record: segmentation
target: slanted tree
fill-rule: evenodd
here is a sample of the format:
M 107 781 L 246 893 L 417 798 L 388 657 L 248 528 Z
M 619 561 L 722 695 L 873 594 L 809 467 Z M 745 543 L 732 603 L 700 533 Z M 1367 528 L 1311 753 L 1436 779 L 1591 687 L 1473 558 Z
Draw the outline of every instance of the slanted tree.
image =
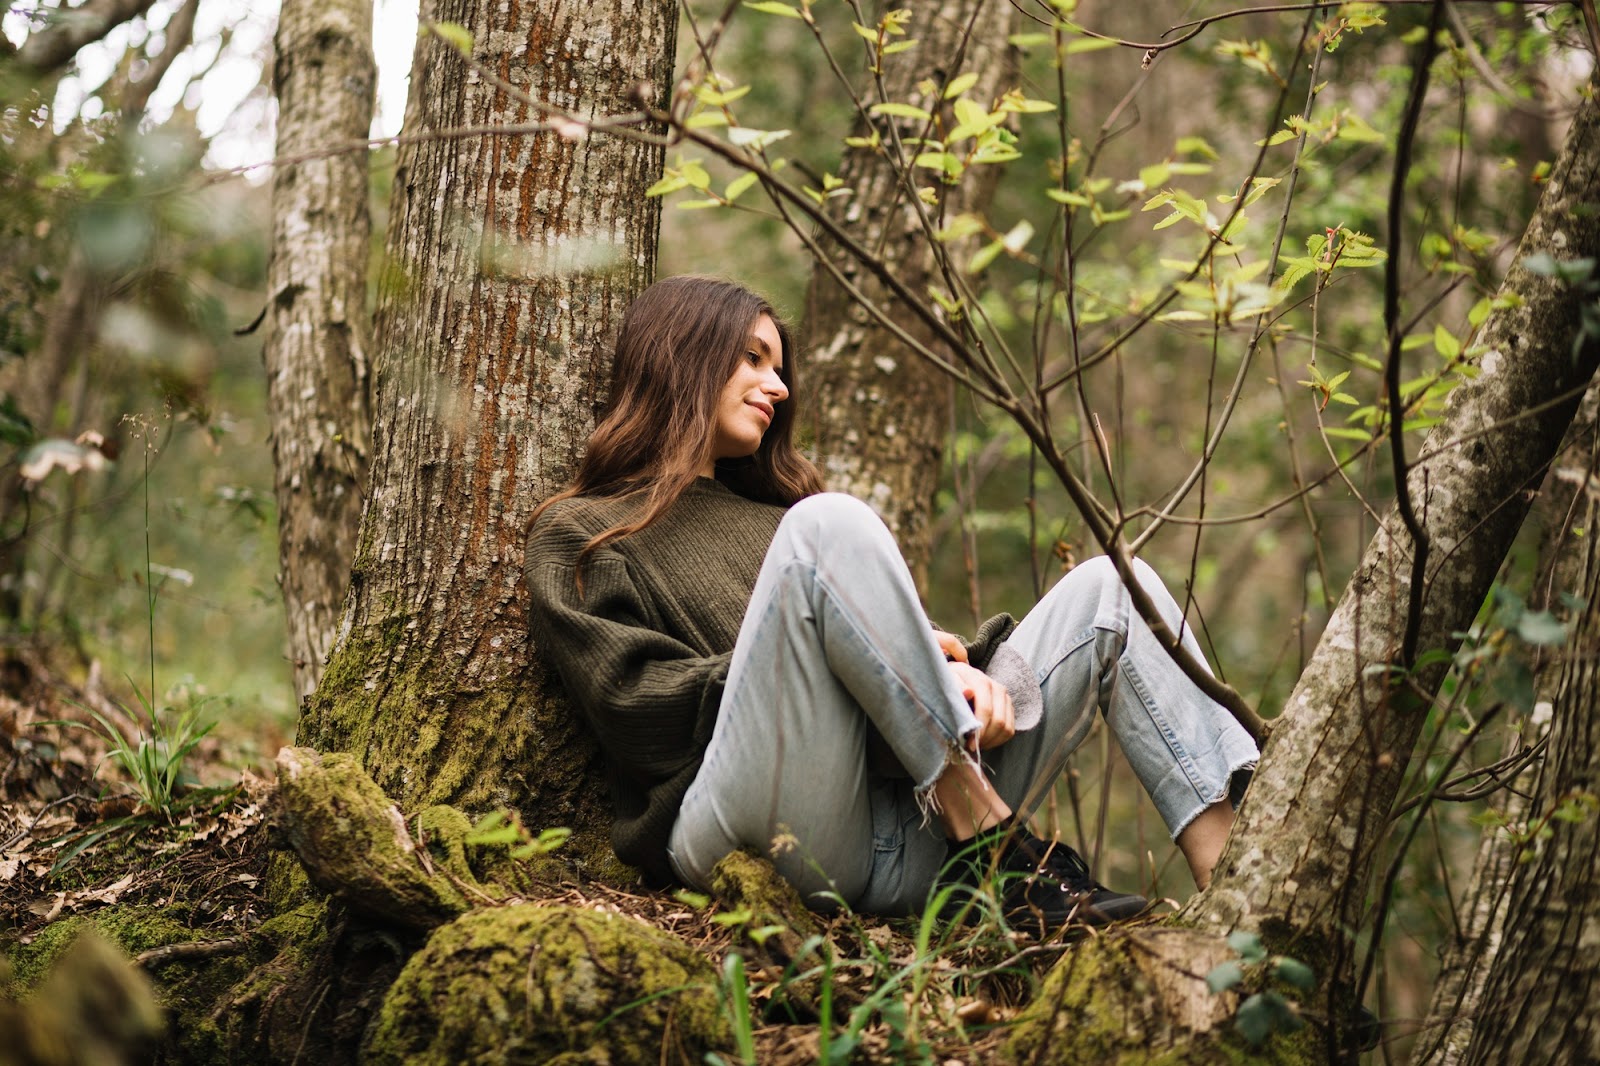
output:
M 1411 569 L 1420 545 L 1395 506 L 1375 534 L 1271 736 L 1211 886 L 1191 899 L 1178 916 L 1191 935 L 1158 939 L 1133 952 L 1108 937 L 1104 949 L 1118 960 L 1067 960 L 1053 976 L 1015 1043 L 1038 1061 L 1072 1062 L 1087 1048 L 1193 1045 L 1222 1037 L 1221 997 L 1209 997 L 1199 979 L 1229 955 L 1219 938 L 1238 931 L 1257 935 L 1273 949 L 1310 965 L 1321 983 L 1319 1046 L 1331 1059 L 1350 1054 L 1356 1038 L 1349 993 L 1355 958 L 1350 931 L 1360 927 L 1370 879 L 1402 775 L 1443 672 L 1443 661 L 1418 664 L 1418 651 L 1454 649 L 1479 609 L 1600 359 L 1600 340 L 1582 326 L 1583 286 L 1529 269 L 1528 258 L 1544 252 L 1566 259 L 1600 255 L 1600 222 L 1583 206 L 1600 194 L 1600 108 L 1589 95 L 1579 107 L 1542 199 L 1501 288 L 1516 304 L 1489 317 L 1475 340 L 1482 351 L 1477 375 L 1459 385 L 1407 471 L 1406 486 L 1429 547 L 1419 587 Z M 1112 1007 L 1098 1012 L 1108 1025 L 1073 1029 L 1073 1008 L 1107 988 L 1119 1004 L 1157 1013 L 1134 1024 Z M 1173 979 L 1152 995 L 1136 974 L 1162 973 Z
M 1597 979 L 1592 946 L 1600 935 L 1600 782 L 1600 558 L 1589 536 L 1581 608 L 1571 630 L 1550 724 L 1548 752 L 1538 774 L 1538 785 L 1516 821 L 1500 832 L 1507 858 L 1499 870 L 1507 880 L 1493 953 L 1471 1012 L 1471 1041 L 1455 1061 L 1473 1064 L 1512 1062 L 1585 1063 L 1600 1060 L 1600 1025 L 1593 1010 Z M 1480 876 L 1476 889 L 1486 893 L 1495 887 Z

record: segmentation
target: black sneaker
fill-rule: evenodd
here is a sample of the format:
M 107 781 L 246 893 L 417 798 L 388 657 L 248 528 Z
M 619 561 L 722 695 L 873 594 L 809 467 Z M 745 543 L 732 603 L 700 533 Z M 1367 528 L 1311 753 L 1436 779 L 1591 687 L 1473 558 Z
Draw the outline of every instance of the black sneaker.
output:
M 935 889 L 953 888 L 942 911 L 948 919 L 962 914 L 969 922 L 975 920 L 982 907 L 976 898 L 977 888 L 990 873 L 994 845 L 1002 849 L 992 863 L 992 872 L 1000 892 L 999 910 L 1013 926 L 1038 930 L 1042 936 L 1065 924 L 1101 926 L 1142 914 L 1151 906 L 1144 896 L 1115 892 L 1094 880 L 1083 857 L 1063 843 L 1044 841 L 1023 829 L 996 828 L 965 845 L 947 864 L 947 875 Z

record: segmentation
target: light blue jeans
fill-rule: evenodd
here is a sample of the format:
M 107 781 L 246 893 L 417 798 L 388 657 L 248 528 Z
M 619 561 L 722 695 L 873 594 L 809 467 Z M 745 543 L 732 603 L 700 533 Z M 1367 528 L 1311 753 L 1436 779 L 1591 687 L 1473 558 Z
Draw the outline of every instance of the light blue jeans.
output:
M 926 792 L 954 759 L 967 758 L 964 739 L 979 727 L 937 643 L 891 533 L 867 505 L 844 494 L 810 496 L 789 510 L 767 553 L 737 640 L 714 734 L 669 838 L 669 857 L 684 883 L 707 889 L 715 862 L 739 847 L 757 848 L 814 906 L 827 907 L 829 892 L 862 913 L 901 914 L 920 909 L 947 855 L 944 834 L 926 815 Z M 1041 723 L 982 756 L 991 784 L 1019 815 L 1030 815 L 1100 711 L 1174 837 L 1207 807 L 1227 797 L 1237 802 L 1257 758 L 1256 746 L 1228 712 L 1205 696 L 1175 665 L 1136 613 L 1110 561 L 1100 557 L 1073 568 L 1022 620 L 1006 642 L 1035 668 L 1045 702 Z M 911 779 L 882 776 L 869 768 L 866 754 L 869 724 L 879 731 Z M 1151 568 L 1136 562 L 1135 573 L 1172 627 L 1180 625 L 1182 613 Z M 1185 643 L 1200 662 L 1201 651 L 1185 628 Z

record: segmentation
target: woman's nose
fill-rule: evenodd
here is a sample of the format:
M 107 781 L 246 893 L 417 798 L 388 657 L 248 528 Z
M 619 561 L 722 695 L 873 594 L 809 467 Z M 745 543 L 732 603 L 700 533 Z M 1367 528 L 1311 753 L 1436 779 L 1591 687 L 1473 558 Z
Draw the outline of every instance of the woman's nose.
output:
M 776 402 L 780 402 L 788 397 L 790 391 L 776 371 L 771 371 L 763 385 L 763 389 L 768 395 L 773 397 Z

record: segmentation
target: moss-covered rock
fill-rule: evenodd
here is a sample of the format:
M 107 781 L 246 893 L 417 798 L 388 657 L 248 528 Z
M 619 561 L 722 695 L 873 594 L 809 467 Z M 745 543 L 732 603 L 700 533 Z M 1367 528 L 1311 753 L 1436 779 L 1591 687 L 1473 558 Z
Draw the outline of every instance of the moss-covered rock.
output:
M 72 916 L 52 922 L 37 933 L 29 944 L 14 946 L 9 952 L 15 982 L 21 995 L 31 992 L 85 931 L 92 929 L 129 956 L 135 956 L 149 949 L 197 939 L 186 923 L 188 908 L 181 906 L 162 908 L 145 906 L 117 905 L 83 915 Z
M 712 870 L 712 890 L 717 899 L 730 908 L 749 912 L 751 928 L 776 930 L 761 939 L 787 959 L 792 959 L 799 954 L 804 941 L 820 933 L 820 925 L 804 904 L 797 890 L 779 874 L 769 861 L 746 851 L 733 851 L 718 862 Z
M 1203 975 L 1236 954 L 1222 938 L 1178 927 L 1136 927 L 1112 930 L 1077 945 L 1054 966 L 1035 999 L 1017 1023 L 1005 1053 L 1010 1061 L 1041 1066 L 1077 1066 L 1086 1062 L 1104 1066 L 1189 1066 L 1193 1064 L 1298 1064 L 1312 1061 L 1309 1028 L 1293 1038 L 1277 1035 L 1252 1049 L 1232 1027 L 1239 1000 L 1233 993 L 1211 994 Z
M 729 1044 L 729 1030 L 718 1004 L 715 973 L 708 961 L 684 942 L 625 917 L 574 908 L 521 904 L 474 911 L 435 931 L 424 949 L 411 958 L 386 998 L 363 1057 L 372 1063 L 453 1064 L 464 1062 L 654 1064 L 665 1060 L 701 1062 L 705 1052 Z
M 34 957 L 35 963 L 48 960 L 48 969 L 31 993 L 16 1000 L 0 1000 L 0 1061 L 25 1066 L 116 1066 L 142 1060 L 163 1027 L 163 1016 L 149 981 L 127 957 L 97 932 L 92 923 L 80 920 L 56 924 L 69 927 L 51 939 L 49 949 Z
M 419 930 L 429 929 L 467 910 L 468 901 L 445 873 L 425 869 L 405 819 L 353 756 L 337 752 L 323 756 L 308 748 L 284 748 L 279 755 L 279 827 L 301 860 L 312 882 L 358 911 L 387 922 Z

